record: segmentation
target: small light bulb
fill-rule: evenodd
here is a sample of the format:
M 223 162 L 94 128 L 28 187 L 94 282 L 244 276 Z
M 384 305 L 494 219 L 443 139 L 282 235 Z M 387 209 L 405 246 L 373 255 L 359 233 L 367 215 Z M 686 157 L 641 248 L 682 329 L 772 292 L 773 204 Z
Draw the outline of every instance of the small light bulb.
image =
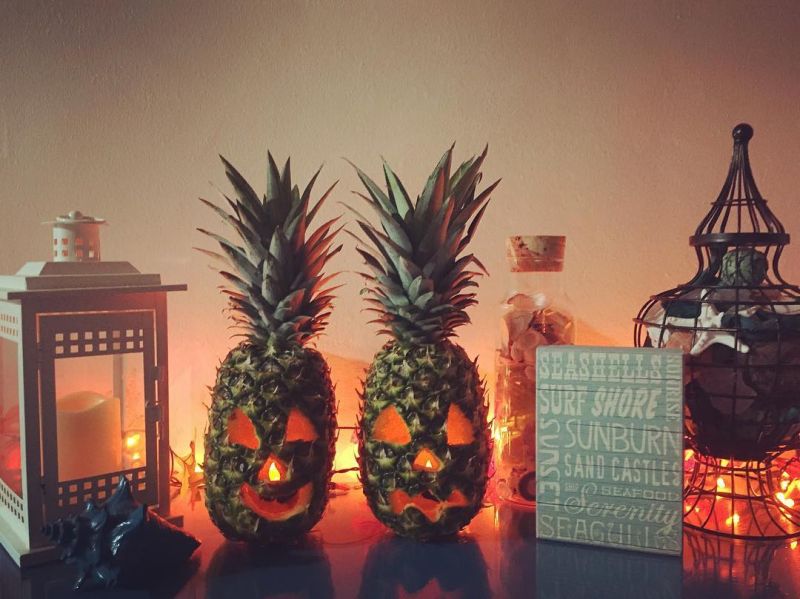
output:
M 731 516 L 726 519 L 726 524 L 730 526 L 731 525 L 735 526 L 739 523 L 740 519 L 740 518 L 739 514 L 735 513 Z

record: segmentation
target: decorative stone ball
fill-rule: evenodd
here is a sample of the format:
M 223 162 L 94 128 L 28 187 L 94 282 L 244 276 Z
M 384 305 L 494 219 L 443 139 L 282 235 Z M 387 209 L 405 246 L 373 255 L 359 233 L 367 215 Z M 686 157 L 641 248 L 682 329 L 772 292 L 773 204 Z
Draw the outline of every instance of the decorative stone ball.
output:
M 767 259 L 763 252 L 750 248 L 738 248 L 729 251 L 723 256 L 720 277 L 723 284 L 729 286 L 745 286 L 752 287 L 760 285 L 766 276 L 767 268 Z

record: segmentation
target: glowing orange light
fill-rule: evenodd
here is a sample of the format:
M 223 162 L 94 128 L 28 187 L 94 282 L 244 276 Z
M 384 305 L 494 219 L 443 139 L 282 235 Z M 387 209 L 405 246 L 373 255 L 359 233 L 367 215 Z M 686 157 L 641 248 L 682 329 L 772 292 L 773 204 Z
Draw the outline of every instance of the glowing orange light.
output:
M 272 460 L 268 469 L 268 479 L 272 482 L 276 482 L 281 480 L 281 474 L 275 462 Z
M 796 549 L 798 545 L 798 541 L 797 540 L 790 542 L 790 548 L 791 550 L 795 550 Z
M 291 471 L 285 463 L 278 457 L 274 455 L 268 455 L 258 474 L 258 480 L 265 483 L 276 483 L 289 481 L 292 477 Z
M 791 475 L 785 468 L 781 473 L 781 478 L 779 484 L 781 490 L 775 494 L 775 499 L 787 508 L 795 508 L 797 501 L 800 497 L 793 497 L 791 496 L 795 491 L 800 490 L 800 479 L 794 478 Z
M 133 461 L 139 461 L 141 458 L 141 454 L 138 452 L 134 452 L 131 457 Z
M 726 519 L 725 523 L 729 526 L 735 526 L 740 522 L 740 518 L 739 514 L 735 513 L 734 514 Z
M 442 463 L 431 451 L 424 447 L 417 455 L 412 465 L 415 470 L 420 470 L 428 472 L 439 472 L 442 468 Z
M 720 462 L 720 466 L 725 467 L 727 467 L 729 463 L 729 460 L 723 459 L 721 459 Z
M 202 473 L 203 471 L 202 467 L 198 464 L 195 464 L 194 471 L 196 473 Z
M 125 443 L 128 449 L 132 449 L 138 445 L 141 439 L 141 435 L 138 433 L 132 433 L 126 436 Z
M 717 488 L 720 489 L 725 489 L 726 487 L 726 485 L 724 480 L 722 477 L 718 477 L 717 482 Z
M 692 449 L 686 449 L 684 453 L 684 461 L 688 461 L 694 457 L 694 453 Z

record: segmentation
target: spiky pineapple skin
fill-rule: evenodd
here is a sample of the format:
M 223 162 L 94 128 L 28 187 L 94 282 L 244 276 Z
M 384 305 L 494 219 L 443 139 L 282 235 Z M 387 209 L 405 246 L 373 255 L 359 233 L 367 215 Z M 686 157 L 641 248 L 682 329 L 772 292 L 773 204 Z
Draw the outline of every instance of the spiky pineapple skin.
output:
M 362 409 L 359 424 L 359 467 L 365 495 L 369 506 L 376 517 L 400 536 L 423 540 L 452 535 L 464 527 L 480 509 L 486 488 L 491 448 L 484 388 L 476 366 L 461 347 L 447 340 L 432 344 L 402 343 L 396 340 L 389 343 L 377 354 L 368 371 L 362 396 Z M 468 506 L 447 508 L 437 522 L 431 522 L 418 510 L 410 507 L 399 514 L 394 514 L 389 504 L 389 493 L 398 487 L 412 496 L 427 491 L 441 501 L 454 490 L 462 492 L 468 500 Z M 398 447 L 372 439 L 373 423 L 386 406 L 394 406 L 409 426 L 412 440 L 409 445 Z M 463 446 L 448 446 L 446 435 L 446 415 L 451 404 L 456 404 L 470 420 L 474 438 L 471 444 Z M 434 475 L 413 470 L 411 466 L 415 456 L 424 447 L 431 448 L 444 464 L 443 469 Z
M 321 354 L 315 350 L 295 345 L 283 351 L 244 342 L 229 352 L 219 367 L 212 397 L 205 439 L 205 502 L 212 521 L 228 539 L 260 543 L 284 541 L 310 530 L 321 518 L 327 502 L 335 449 L 336 420 L 334 390 L 328 366 Z M 313 486 L 313 495 L 307 511 L 282 522 L 267 521 L 255 514 L 242 503 L 239 492 L 244 481 L 258 488 L 257 473 L 271 452 L 286 462 L 293 458 L 295 472 L 308 473 Z M 292 408 L 298 408 L 311 420 L 320 437 L 312 443 L 308 456 L 300 456 L 283 442 L 288 414 Z M 254 423 L 261 447 L 255 451 L 228 443 L 227 422 L 232 411 L 237 407 L 242 409 Z

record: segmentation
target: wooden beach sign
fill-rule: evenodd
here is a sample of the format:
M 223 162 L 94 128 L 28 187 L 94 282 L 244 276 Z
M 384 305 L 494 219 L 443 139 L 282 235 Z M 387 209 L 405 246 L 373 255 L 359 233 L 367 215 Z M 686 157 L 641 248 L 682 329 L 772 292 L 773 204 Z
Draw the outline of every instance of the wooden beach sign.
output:
M 537 538 L 541 538 L 663 554 L 680 555 L 682 547 L 683 429 L 683 358 L 680 349 L 637 349 L 571 346 L 547 346 L 537 350 L 536 439 Z

